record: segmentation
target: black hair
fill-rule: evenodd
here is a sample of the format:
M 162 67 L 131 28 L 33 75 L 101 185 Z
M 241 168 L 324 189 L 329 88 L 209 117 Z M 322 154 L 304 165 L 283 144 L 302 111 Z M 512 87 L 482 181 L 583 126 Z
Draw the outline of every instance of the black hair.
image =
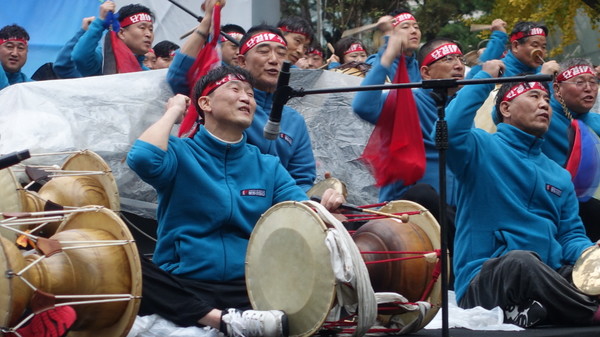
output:
M 424 59 L 436 48 L 443 44 L 449 43 L 453 43 L 457 45 L 462 50 L 460 44 L 456 41 L 450 38 L 442 37 L 437 37 L 433 39 L 426 42 L 419 50 L 417 54 L 417 60 L 419 65 L 423 65 Z
M 199 80 L 195 83 L 193 90 L 193 100 L 196 110 L 204 120 L 204 113 L 200 108 L 198 104 L 198 99 L 202 93 L 203 90 L 210 84 L 220 80 L 230 74 L 236 75 L 244 77 L 249 84 L 254 88 L 255 81 L 251 74 L 243 68 L 226 65 L 222 65 L 210 71 L 204 76 Z
M 5 26 L 1 29 L 0 30 L 0 39 L 7 39 L 14 38 L 23 39 L 27 41 L 29 41 L 30 37 L 26 30 L 22 27 L 18 25 L 14 24 L 13 25 L 9 25 Z
M 393 10 L 390 12 L 389 13 L 390 16 L 394 17 L 402 13 L 408 13 L 412 15 L 411 11 L 406 7 L 397 7 L 397 8 Z
M 240 41 L 240 46 L 242 46 L 254 35 L 260 32 L 267 32 L 275 34 L 279 36 L 285 41 L 285 38 L 280 30 L 270 25 L 264 24 L 260 24 L 250 28 L 244 35 Z
M 318 42 L 314 41 L 312 42 L 307 52 L 308 53 L 309 53 L 314 50 L 319 51 L 323 56 L 324 59 L 325 57 L 325 53 L 324 49 Z
M 221 31 L 222 31 L 225 33 L 233 33 L 231 32 L 239 33 L 243 35 L 246 33 L 245 29 L 242 27 L 238 25 L 234 24 L 226 24 L 221 27 Z
M 496 114 L 495 118 L 498 123 L 503 122 L 503 116 L 500 110 L 500 105 L 504 96 L 514 87 L 522 83 L 524 84 L 526 88 L 530 88 L 527 82 L 510 82 L 502 84 L 497 93 L 495 105 L 495 114 Z M 549 94 L 550 91 L 549 87 L 547 82 L 540 82 L 544 87 Z M 529 75 L 525 73 L 522 73 L 516 76 L 520 76 Z
M 118 15 L 119 21 L 121 21 L 130 16 L 139 13 L 144 13 L 148 14 L 152 17 L 153 21 L 155 17 L 152 11 L 147 7 L 143 5 L 139 4 L 130 4 L 120 8 L 117 13 Z
M 297 16 L 290 16 L 281 19 L 276 26 L 279 27 L 288 27 L 286 28 L 292 31 L 308 35 L 310 41 L 316 40 L 314 39 L 315 34 L 311 24 L 305 19 L 301 17 Z M 283 34 L 284 36 L 288 34 L 284 30 Z
M 526 33 L 530 31 L 531 29 L 536 28 L 541 28 L 546 36 L 548 35 L 548 28 L 545 26 L 541 24 L 535 22 L 527 21 L 523 21 L 516 23 L 510 34 L 511 37 L 516 34 L 520 32 L 524 32 Z M 530 36 L 527 36 L 516 40 L 521 44 L 525 43 Z
M 169 58 L 172 52 L 180 48 L 179 45 L 167 40 L 164 40 L 154 45 L 153 49 L 156 56 L 156 57 Z
M 364 44 L 360 39 L 353 37 L 348 36 L 341 39 L 335 44 L 334 50 L 335 50 L 334 54 L 339 57 L 340 61 L 340 63 L 344 63 L 343 60 L 345 54 L 344 53 L 349 49 L 352 44 L 356 43 L 360 44 L 363 48 L 363 49 L 367 50 L 366 46 Z

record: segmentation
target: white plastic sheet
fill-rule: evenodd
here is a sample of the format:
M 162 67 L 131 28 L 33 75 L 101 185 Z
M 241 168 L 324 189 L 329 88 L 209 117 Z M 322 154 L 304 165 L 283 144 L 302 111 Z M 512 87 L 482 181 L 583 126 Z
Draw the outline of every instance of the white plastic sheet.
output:
M 173 94 L 166 81 L 166 69 L 133 73 L 65 80 L 23 83 L 10 86 L 0 91 L 0 154 L 27 149 L 33 154 L 62 151 L 89 149 L 98 153 L 110 166 L 117 181 L 123 210 L 149 218 L 155 217 L 156 193 L 150 186 L 142 182 L 128 167 L 125 162 L 126 154 L 136 138 L 163 114 L 166 102 Z M 348 201 L 357 204 L 372 203 L 377 200 L 377 190 L 373 184 L 374 180 L 358 159 L 373 127 L 356 117 L 351 110 L 352 93 L 331 95 L 315 95 L 292 99 L 289 104 L 304 115 L 311 134 L 319 179 L 328 171 L 348 185 L 349 195 Z M 356 86 L 360 84 L 360 78 L 335 72 L 314 70 L 294 70 L 292 74 L 291 87 L 305 89 Z M 62 164 L 64 158 L 42 157 L 28 160 L 27 163 Z

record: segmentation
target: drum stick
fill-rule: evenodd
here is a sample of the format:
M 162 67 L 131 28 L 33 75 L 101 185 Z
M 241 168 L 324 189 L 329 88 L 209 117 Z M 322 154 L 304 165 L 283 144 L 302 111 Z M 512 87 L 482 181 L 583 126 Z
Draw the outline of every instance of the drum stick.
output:
M 327 45 L 328 50 L 333 54 L 335 53 L 335 50 L 332 44 L 328 42 Z
M 471 24 L 470 29 L 471 32 L 481 31 L 491 29 L 492 25 L 488 24 Z
M 360 208 L 360 207 L 345 203 L 341 203 L 340 207 L 345 209 L 354 211 L 359 212 L 369 213 L 392 218 L 395 218 L 400 220 L 404 223 L 408 222 L 409 218 L 410 217 L 406 214 L 399 215 L 395 214 L 382 212 L 373 210 Z M 314 201 L 321 202 L 321 198 L 319 197 L 314 196 L 310 198 L 310 199 Z
M 378 27 L 379 26 L 393 21 L 393 19 L 388 20 L 390 21 L 382 21 L 362 26 L 350 29 L 343 32 L 341 36 L 343 38 L 347 36 L 353 35 L 356 34 L 369 30 L 371 30 Z

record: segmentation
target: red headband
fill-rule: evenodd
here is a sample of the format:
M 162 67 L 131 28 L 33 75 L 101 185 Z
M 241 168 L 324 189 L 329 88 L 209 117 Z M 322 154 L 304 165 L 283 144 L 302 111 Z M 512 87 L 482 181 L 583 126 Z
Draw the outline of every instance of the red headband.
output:
M 344 55 L 355 52 L 366 52 L 362 45 L 359 43 L 353 43 L 344 53 Z
M 310 35 L 307 33 L 303 31 L 299 30 L 294 30 L 287 26 L 280 26 L 282 27 L 277 27 L 283 32 L 300 34 L 306 37 L 306 38 L 310 38 Z
M 240 41 L 242 38 L 243 36 L 244 35 L 238 32 L 231 32 L 229 33 L 225 33 L 234 39 L 235 40 Z M 229 41 L 228 39 L 223 36 L 220 37 L 220 42 L 224 42 Z
M 319 50 L 317 49 L 311 48 L 308 53 L 309 54 L 313 54 L 321 56 L 319 57 L 324 57 L 323 53 Z
M 272 33 L 268 32 L 262 32 L 254 35 L 247 40 L 240 48 L 240 54 L 244 55 L 251 49 L 257 45 L 264 42 L 275 42 L 287 47 L 287 42 L 277 34 Z
M 153 21 L 151 16 L 150 14 L 141 12 L 141 13 L 134 14 L 128 17 L 127 17 L 120 21 L 120 26 L 122 27 L 126 27 L 133 24 L 140 22 L 148 22 L 152 23 Z
M 28 44 L 27 40 L 21 38 L 11 37 L 13 38 L 4 39 L 0 39 L 0 45 L 1 45 L 7 42 L 20 42 L 26 45 Z
M 509 101 L 510 101 L 522 94 L 528 91 L 535 89 L 543 90 L 543 91 L 547 92 L 546 88 L 539 82 L 524 82 L 526 83 L 521 83 L 513 87 L 506 93 L 502 99 L 502 102 Z
M 565 70 L 559 74 L 556 78 L 557 81 L 560 82 L 568 80 L 576 76 L 583 74 L 588 74 L 595 75 L 595 74 L 591 67 L 587 65 L 575 65 Z
M 401 13 L 394 17 L 394 18 L 392 21 L 392 23 L 393 27 L 399 26 L 398 25 L 403 22 L 411 20 L 416 21 L 416 20 L 412 14 L 408 13 Z
M 219 80 L 215 82 L 209 84 L 205 87 L 200 96 L 201 97 L 209 95 L 211 93 L 219 87 L 230 81 L 240 81 L 247 82 L 247 79 L 243 76 L 239 74 L 227 74 L 226 76 Z
M 423 61 L 423 66 L 428 66 L 434 62 L 448 55 L 456 54 L 463 55 L 460 49 L 457 44 L 451 43 L 447 43 L 441 45 L 436 48 L 425 57 Z
M 510 40 L 511 42 L 525 37 L 532 36 L 546 36 L 546 35 L 543 29 L 538 27 L 534 27 L 536 28 L 533 28 L 527 32 L 518 32 L 512 35 L 511 34 Z

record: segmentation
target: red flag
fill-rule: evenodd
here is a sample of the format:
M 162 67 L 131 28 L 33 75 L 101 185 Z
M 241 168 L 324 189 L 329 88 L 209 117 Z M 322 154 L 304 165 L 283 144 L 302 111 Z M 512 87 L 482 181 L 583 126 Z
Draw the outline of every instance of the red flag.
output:
M 142 68 L 138 61 L 138 60 L 126 44 L 122 40 L 118 38 L 117 34 L 114 30 L 109 32 L 110 40 L 110 50 L 106 50 L 114 56 L 115 66 L 114 73 L 126 73 L 133 72 L 142 71 Z
M 378 186 L 383 186 L 401 180 L 404 185 L 410 185 L 421 179 L 424 173 L 426 164 L 424 143 L 417 109 L 411 89 L 396 89 L 390 91 L 384 104 L 379 118 L 362 155 L 361 159 L 369 166 Z M 409 79 L 405 63 L 404 56 L 401 56 L 399 64 L 393 83 L 408 83 Z
M 217 49 L 217 45 L 220 34 L 220 25 L 221 5 L 218 3 L 214 5 L 212 22 L 213 30 L 210 39 L 199 52 L 194 63 L 187 74 L 187 79 L 190 86 L 192 92 L 194 86 L 197 81 L 211 70 L 221 64 L 221 59 Z M 197 122 L 199 114 L 196 110 L 195 105 L 191 104 L 180 126 L 178 137 L 193 137 L 197 130 Z M 199 97 L 194 97 L 191 91 L 189 96 L 196 101 Z

